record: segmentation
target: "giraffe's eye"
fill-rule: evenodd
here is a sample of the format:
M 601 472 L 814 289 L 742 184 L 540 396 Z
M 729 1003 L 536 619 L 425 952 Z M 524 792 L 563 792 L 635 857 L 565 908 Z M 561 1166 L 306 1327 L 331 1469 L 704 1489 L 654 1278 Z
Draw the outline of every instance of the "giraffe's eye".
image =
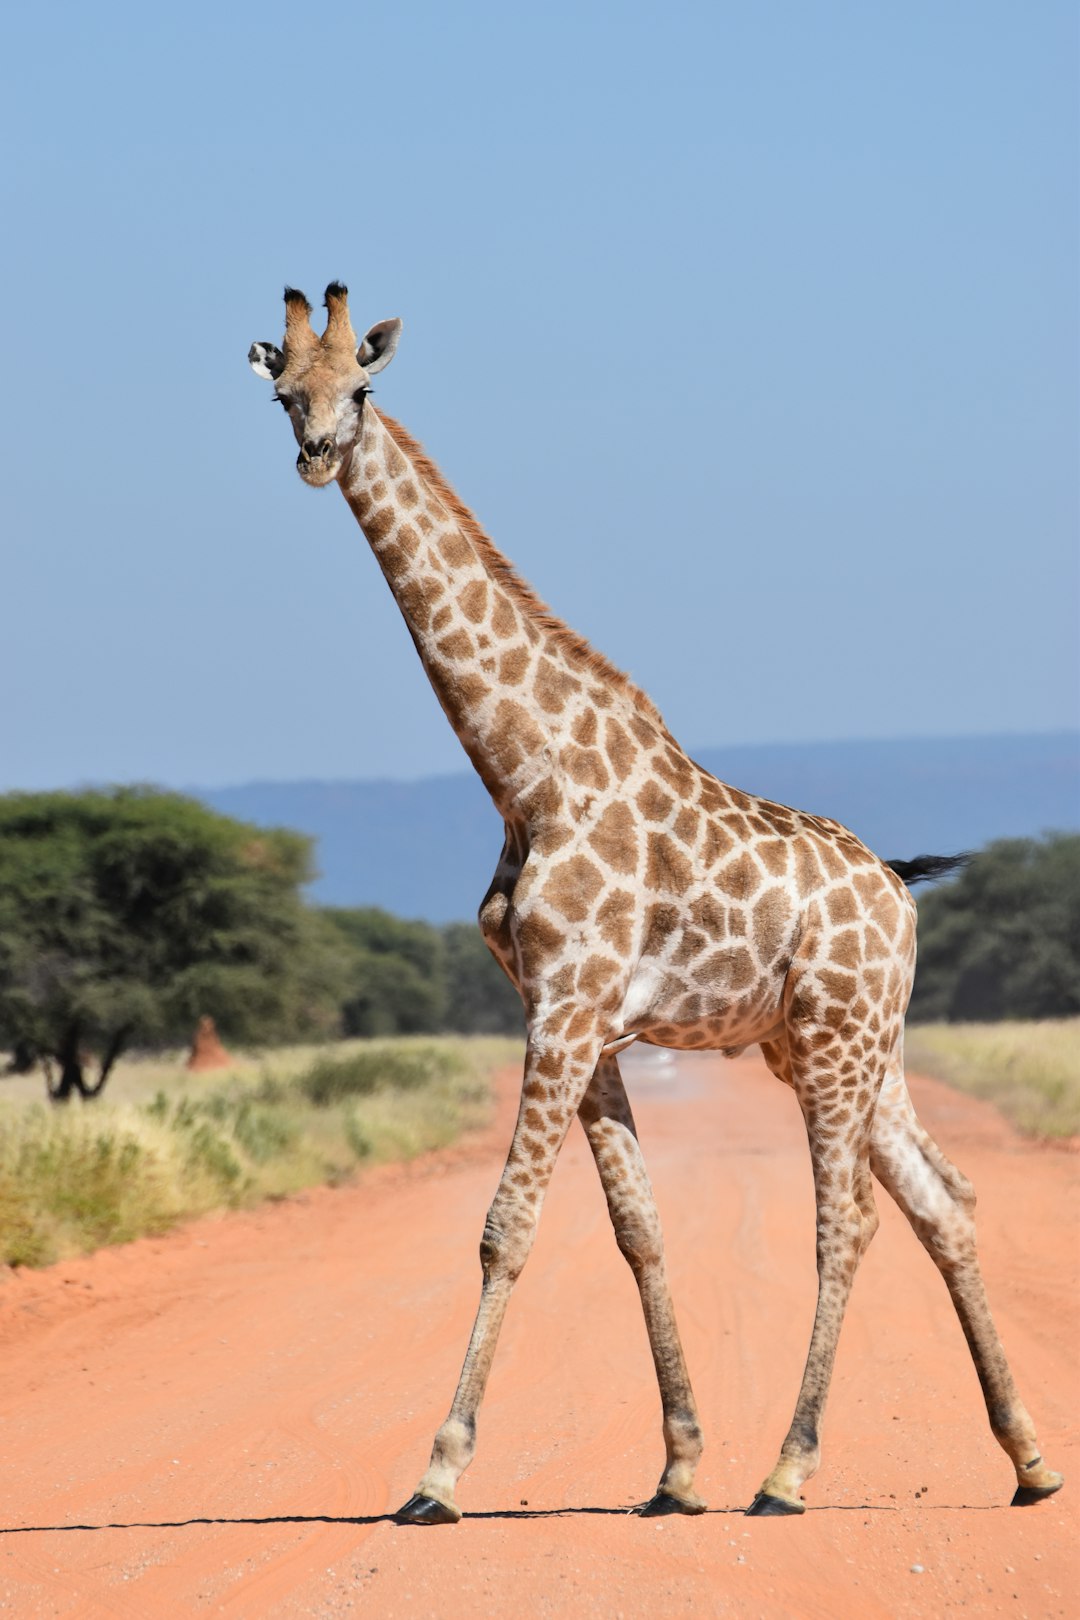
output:
M 288 411 L 293 407 L 295 401 L 279 394 L 274 394 L 274 400 Z
M 361 387 L 354 393 L 353 398 L 354 402 L 358 407 L 362 407 L 366 398 L 371 390 L 366 387 Z

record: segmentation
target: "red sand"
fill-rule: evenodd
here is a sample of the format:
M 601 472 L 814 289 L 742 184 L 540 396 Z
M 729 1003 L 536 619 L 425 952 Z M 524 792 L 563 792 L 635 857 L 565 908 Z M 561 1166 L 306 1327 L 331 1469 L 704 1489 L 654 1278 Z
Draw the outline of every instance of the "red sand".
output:
M 1078 1606 L 1078 1157 L 1022 1143 L 991 1108 L 924 1080 L 912 1084 L 920 1114 L 979 1189 L 981 1251 L 995 1313 L 1049 1463 L 1069 1476 L 1065 1491 L 1034 1509 L 1010 1510 L 1013 1470 L 990 1436 L 970 1361 L 940 1277 L 883 1193 L 881 1229 L 860 1272 L 844 1332 L 824 1432 L 824 1458 L 802 1519 L 747 1520 L 740 1513 L 773 1461 L 794 1404 L 814 1303 L 812 1192 L 798 1108 L 756 1058 L 682 1060 L 666 1075 L 627 1063 L 628 1080 L 664 1220 L 673 1288 L 707 1439 L 698 1484 L 713 1510 L 702 1518 L 639 1521 L 624 1510 L 652 1493 L 662 1462 L 658 1401 L 633 1279 L 615 1249 L 592 1164 L 576 1130 L 556 1171 L 536 1249 L 511 1305 L 481 1418 L 478 1458 L 460 1484 L 461 1525 L 399 1529 L 384 1517 L 411 1493 L 452 1393 L 479 1289 L 478 1237 L 507 1143 L 517 1078 L 503 1077 L 498 1127 L 451 1152 L 253 1213 L 196 1223 L 180 1233 L 0 1281 L 6 1467 L 0 1518 L 0 1610 L 16 1615 L 141 1620 L 190 1616 L 557 1616 L 790 1615 L 835 1620 L 948 1615 L 1075 1616 Z

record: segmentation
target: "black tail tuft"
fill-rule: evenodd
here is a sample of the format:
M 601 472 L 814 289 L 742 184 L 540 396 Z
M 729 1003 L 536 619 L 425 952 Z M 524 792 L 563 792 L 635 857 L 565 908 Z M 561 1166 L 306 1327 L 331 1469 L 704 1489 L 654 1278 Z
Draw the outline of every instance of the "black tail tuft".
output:
M 961 853 L 956 855 L 946 856 L 921 855 L 910 861 L 891 860 L 886 863 L 901 879 L 909 887 L 921 881 L 938 879 L 968 867 L 972 858 L 971 853 Z

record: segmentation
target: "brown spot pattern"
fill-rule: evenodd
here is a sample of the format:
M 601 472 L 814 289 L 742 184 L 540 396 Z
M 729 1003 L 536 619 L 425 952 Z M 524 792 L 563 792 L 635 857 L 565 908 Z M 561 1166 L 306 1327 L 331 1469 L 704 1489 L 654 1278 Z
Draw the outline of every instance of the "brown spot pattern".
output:
M 380 507 L 368 518 L 365 527 L 368 538 L 373 544 L 377 544 L 386 538 L 394 527 L 395 516 L 391 507 Z
M 472 557 L 471 547 L 463 535 L 458 530 L 450 530 L 438 538 L 436 545 L 439 554 L 450 569 L 455 569 L 466 566 Z
M 689 888 L 693 878 L 693 870 L 689 860 L 666 833 L 649 833 L 647 840 L 645 881 L 649 888 L 657 891 L 682 894 Z
M 592 905 L 603 886 L 603 875 L 595 863 L 583 855 L 579 854 L 554 864 L 541 892 L 549 906 L 569 921 L 582 921 L 589 915 Z
M 752 895 L 761 883 L 761 875 L 751 856 L 743 851 L 723 865 L 715 875 L 716 884 L 734 898 L 744 899 Z
M 530 664 L 530 655 L 527 649 L 516 647 L 503 653 L 499 661 L 498 672 L 500 682 L 507 685 L 517 685 L 523 680 Z
M 440 652 L 447 658 L 461 660 L 467 659 L 474 651 L 474 639 L 464 628 L 459 628 L 439 640 L 437 644 Z
M 590 707 L 584 710 L 573 722 L 571 728 L 571 735 L 575 741 L 583 747 L 592 748 L 598 741 L 598 720 L 595 708 Z
M 570 745 L 562 750 L 560 758 L 563 767 L 575 783 L 601 790 L 608 786 L 610 778 L 602 756 L 598 750 L 581 748 L 576 745 Z
M 517 615 L 509 598 L 504 593 L 496 593 L 491 620 L 491 627 L 494 634 L 504 641 L 514 634 L 517 628 Z
M 625 781 L 633 769 L 637 758 L 637 750 L 629 735 L 616 719 L 609 717 L 606 722 L 605 731 L 605 738 L 607 754 L 615 774 L 620 781 Z
M 762 963 L 767 966 L 775 960 L 787 939 L 792 910 L 791 903 L 785 891 L 781 889 L 770 889 L 757 900 L 752 911 L 752 928 L 755 945 Z
M 560 668 L 549 658 L 545 656 L 540 659 L 533 687 L 537 702 L 545 712 L 554 715 L 562 712 L 569 697 L 580 689 L 580 682 L 565 670 Z
M 636 824 L 630 809 L 624 802 L 616 801 L 604 811 L 587 840 L 599 857 L 612 871 L 627 875 L 636 870 L 639 858 L 639 850 Z
M 660 822 L 666 821 L 674 805 L 674 799 L 650 779 L 639 791 L 636 798 L 638 808 L 645 820 Z
M 612 947 L 619 956 L 624 958 L 629 955 L 633 942 L 633 924 L 636 908 L 634 895 L 625 889 L 616 889 L 607 895 L 598 909 L 596 921 L 601 938 Z
M 462 591 L 459 598 L 461 609 L 467 619 L 474 624 L 478 624 L 484 619 L 487 609 L 489 587 L 486 579 L 469 582 Z

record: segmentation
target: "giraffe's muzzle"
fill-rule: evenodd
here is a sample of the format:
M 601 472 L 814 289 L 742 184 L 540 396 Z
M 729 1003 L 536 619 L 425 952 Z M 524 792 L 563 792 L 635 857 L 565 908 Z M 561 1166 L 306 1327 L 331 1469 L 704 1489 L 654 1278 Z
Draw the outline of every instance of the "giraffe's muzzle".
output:
M 341 468 L 342 459 L 333 440 L 328 437 L 317 440 L 308 439 L 304 441 L 297 459 L 297 469 L 302 479 L 312 487 L 322 487 L 334 480 Z

